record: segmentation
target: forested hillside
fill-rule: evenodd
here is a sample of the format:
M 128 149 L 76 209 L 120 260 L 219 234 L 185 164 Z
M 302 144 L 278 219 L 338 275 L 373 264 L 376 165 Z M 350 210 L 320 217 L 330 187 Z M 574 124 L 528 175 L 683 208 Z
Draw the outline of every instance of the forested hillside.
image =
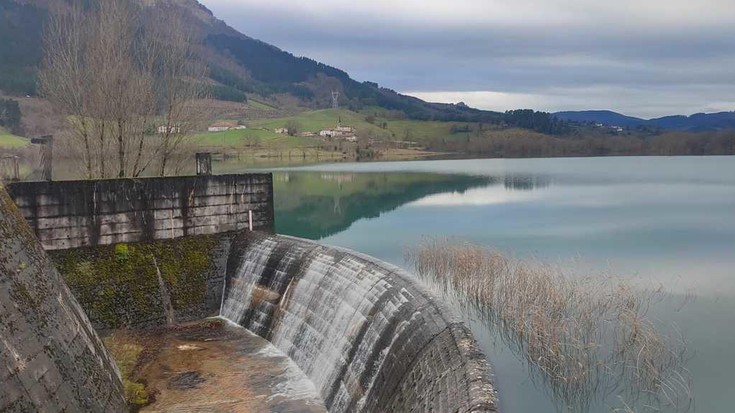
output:
M 462 105 L 428 103 L 416 98 L 402 95 L 371 82 L 357 82 L 343 71 L 305 57 L 297 57 L 276 47 L 239 33 L 214 17 L 205 7 L 193 0 L 159 0 L 153 1 L 131 0 L 140 2 L 145 7 L 164 8 L 187 14 L 189 22 L 200 34 L 199 57 L 209 66 L 210 89 L 213 96 L 220 100 L 245 101 L 248 94 L 277 99 L 280 94 L 295 97 L 303 107 L 316 109 L 330 106 L 332 90 L 340 91 L 342 106 L 357 109 L 366 106 L 378 106 L 391 110 L 400 110 L 411 119 L 457 121 L 500 122 L 504 118 L 502 113 L 478 110 Z M 19 0 L 6 0 L 0 3 L 0 60 L 1 64 L 0 91 L 12 95 L 32 95 L 36 93 L 36 73 L 42 57 L 42 40 L 44 23 L 49 2 L 64 2 L 68 0 L 33 1 Z
M 19 95 L 34 95 L 36 91 L 36 78 L 37 68 L 42 58 L 42 29 L 46 16 L 46 10 L 27 3 L 19 3 L 13 0 L 2 0 L 0 4 L 0 90 L 8 94 Z
M 613 125 L 630 128 L 640 127 L 657 128 L 664 130 L 675 130 L 696 132 L 715 131 L 735 128 L 735 112 L 701 113 L 688 116 L 677 115 L 651 119 L 649 120 L 623 115 L 615 112 L 603 110 L 593 111 L 571 111 L 554 113 L 555 117 L 562 120 L 580 123 L 600 123 L 606 125 Z

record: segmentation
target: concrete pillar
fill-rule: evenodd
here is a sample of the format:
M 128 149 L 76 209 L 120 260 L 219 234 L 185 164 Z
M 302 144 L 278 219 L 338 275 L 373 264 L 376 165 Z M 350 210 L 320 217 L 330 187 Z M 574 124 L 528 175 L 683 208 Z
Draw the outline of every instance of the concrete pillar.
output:
M 34 144 L 41 144 L 41 159 L 42 179 L 48 181 L 52 181 L 53 149 L 53 135 L 47 135 L 38 138 L 34 138 L 30 141 Z
M 212 153 L 196 153 L 196 175 L 212 175 Z
M 0 158 L 0 163 L 2 171 L 2 175 L 0 178 L 3 178 L 10 182 L 15 182 L 20 180 L 19 167 L 19 158 L 14 155 L 5 155 Z

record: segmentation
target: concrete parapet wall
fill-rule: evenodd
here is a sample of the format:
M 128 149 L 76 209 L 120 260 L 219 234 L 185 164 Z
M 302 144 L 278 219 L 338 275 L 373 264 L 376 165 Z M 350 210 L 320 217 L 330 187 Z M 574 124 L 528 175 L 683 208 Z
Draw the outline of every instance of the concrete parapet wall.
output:
M 79 412 L 106 413 L 126 412 L 122 386 L 115 366 L 79 305 L 68 289 L 29 227 L 12 201 L 0 185 L 0 412 L 33 413 Z
M 252 212 L 253 229 L 269 232 L 273 231 L 273 198 L 271 174 L 249 174 L 245 175 L 230 175 L 48 182 L 24 182 L 9 184 L 8 191 L 46 250 L 52 250 L 176 238 L 184 236 L 212 234 L 247 229 L 249 225 L 249 213 Z
M 296 238 L 242 232 L 234 242 L 229 256 L 225 295 L 221 315 L 267 339 L 292 358 L 311 379 L 332 413 L 358 412 L 379 413 L 393 412 L 484 413 L 497 411 L 495 393 L 491 383 L 489 366 L 468 329 L 454 313 L 439 302 L 413 276 L 398 268 L 361 254 Z

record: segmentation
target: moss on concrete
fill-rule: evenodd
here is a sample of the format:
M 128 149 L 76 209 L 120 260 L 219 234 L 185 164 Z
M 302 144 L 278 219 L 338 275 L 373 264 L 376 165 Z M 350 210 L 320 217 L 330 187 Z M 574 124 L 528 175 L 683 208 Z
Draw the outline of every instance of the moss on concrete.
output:
M 135 369 L 140 359 L 141 354 L 145 348 L 124 331 L 119 331 L 109 336 L 103 338 L 104 345 L 113 357 L 120 371 L 123 383 L 126 401 L 131 411 L 137 411 L 142 407 L 148 404 L 150 399 L 145 383 L 140 380 L 135 373 Z
M 185 310 L 202 305 L 207 294 L 207 274 L 212 265 L 214 251 L 218 244 L 217 236 L 196 236 L 154 242 L 91 247 L 51 252 L 52 259 L 79 301 L 90 317 L 99 327 L 111 329 L 137 325 L 144 321 L 165 318 L 155 262 L 157 262 L 171 297 L 174 310 Z

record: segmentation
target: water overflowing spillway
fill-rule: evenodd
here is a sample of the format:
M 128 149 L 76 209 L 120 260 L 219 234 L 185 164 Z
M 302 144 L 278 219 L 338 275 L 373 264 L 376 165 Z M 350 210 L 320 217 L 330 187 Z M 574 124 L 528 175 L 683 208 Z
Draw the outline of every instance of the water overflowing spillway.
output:
M 220 315 L 265 338 L 290 357 L 313 382 L 331 413 L 348 412 L 496 412 L 496 399 L 490 380 L 489 368 L 467 328 L 408 274 L 397 268 L 363 255 L 294 238 L 243 233 L 234 241 L 228 260 L 225 288 Z

